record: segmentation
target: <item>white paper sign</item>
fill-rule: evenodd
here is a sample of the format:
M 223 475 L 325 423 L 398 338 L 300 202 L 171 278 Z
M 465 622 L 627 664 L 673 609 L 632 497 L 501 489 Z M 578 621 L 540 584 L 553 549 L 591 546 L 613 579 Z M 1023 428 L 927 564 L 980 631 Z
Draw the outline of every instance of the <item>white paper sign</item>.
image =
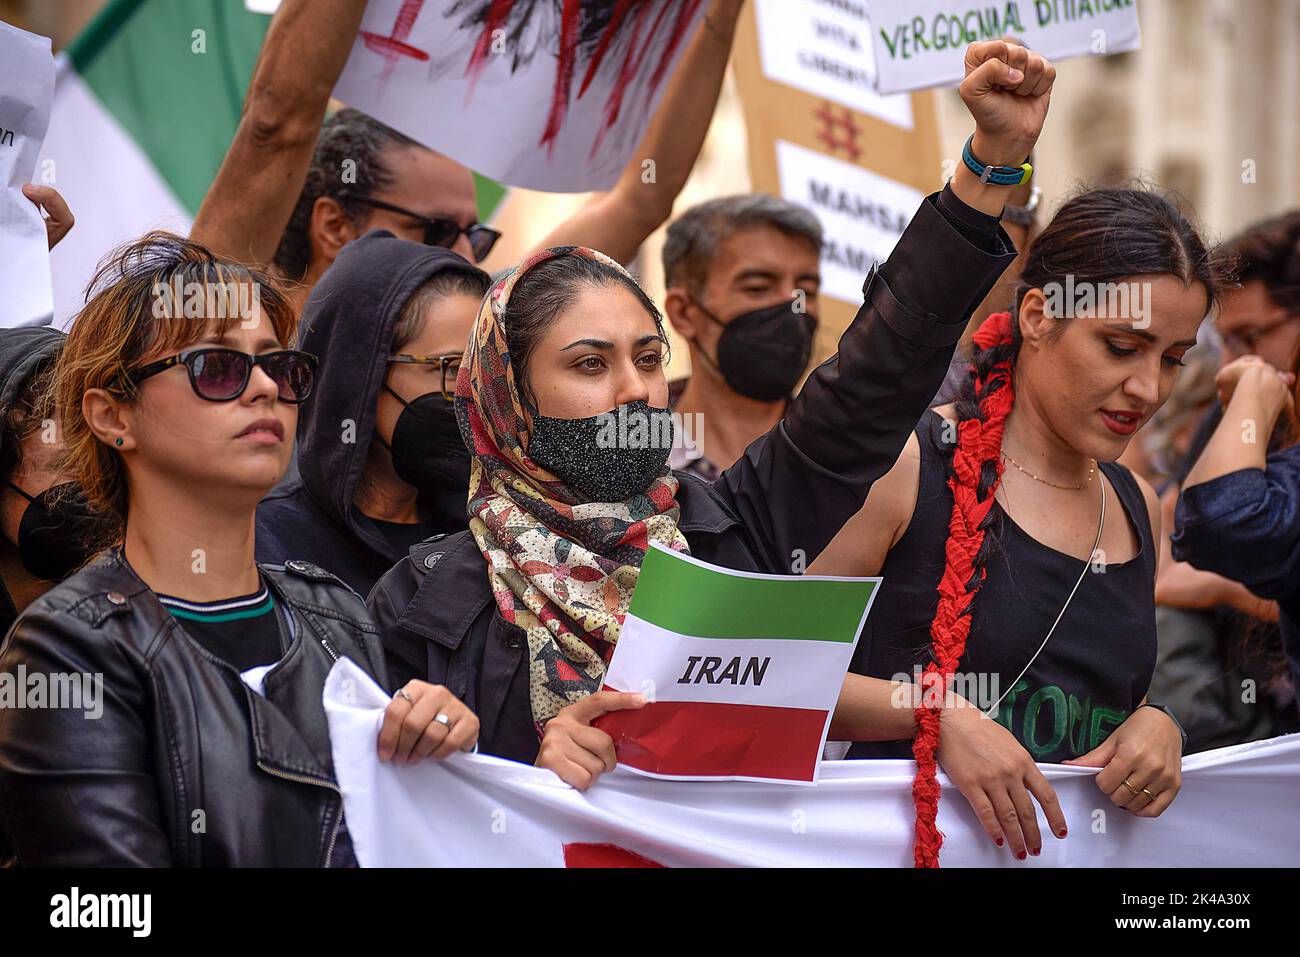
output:
M 884 262 L 925 197 L 920 191 L 871 171 L 785 141 L 776 142 L 781 197 L 809 208 L 819 218 L 825 232 L 821 262 L 822 294 L 855 305 L 862 301 L 862 286 L 873 263 Z
M 334 93 L 335 97 L 480 172 L 509 185 L 551 191 L 582 191 L 612 187 L 629 160 L 705 10 L 703 0 L 657 0 L 653 2 L 580 4 L 571 22 L 565 19 L 568 3 L 499 4 L 489 0 L 371 0 L 362 23 L 362 30 Z
M 53 318 L 53 298 L 46 227 L 39 209 L 22 192 L 22 185 L 32 181 L 39 151 L 47 130 L 54 87 L 54 65 L 49 38 L 32 34 L 0 21 L 0 287 L 5 301 L 0 313 L 0 326 L 46 324 Z
M 965 48 L 972 42 L 1015 36 L 1030 48 L 1054 60 L 1085 55 L 1106 55 L 1140 48 L 1140 32 L 1135 0 L 904 0 L 870 0 L 872 36 L 878 72 L 878 91 L 888 93 L 959 83 L 964 74 L 963 60 Z
M 880 96 L 876 91 L 876 71 L 872 46 L 872 31 L 865 2 L 829 2 L 825 0 L 756 0 L 755 5 L 761 63 L 764 74 L 770 79 L 876 117 L 908 130 L 914 128 L 910 98 L 906 95 Z

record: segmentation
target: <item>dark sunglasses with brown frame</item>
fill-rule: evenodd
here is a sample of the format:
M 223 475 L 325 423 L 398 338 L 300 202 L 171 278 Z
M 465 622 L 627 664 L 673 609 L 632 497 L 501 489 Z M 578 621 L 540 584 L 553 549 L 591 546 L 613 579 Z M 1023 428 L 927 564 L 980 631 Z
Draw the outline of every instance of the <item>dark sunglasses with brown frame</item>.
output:
M 127 379 L 135 387 L 144 380 L 179 364 L 186 369 L 192 389 L 200 399 L 216 402 L 232 401 L 242 395 L 247 388 L 254 366 L 260 367 L 276 385 L 279 399 L 292 404 L 302 403 L 311 395 L 318 360 L 315 355 L 297 350 L 283 350 L 253 355 L 229 348 L 213 347 L 184 351 L 168 358 L 149 363 L 129 373 Z

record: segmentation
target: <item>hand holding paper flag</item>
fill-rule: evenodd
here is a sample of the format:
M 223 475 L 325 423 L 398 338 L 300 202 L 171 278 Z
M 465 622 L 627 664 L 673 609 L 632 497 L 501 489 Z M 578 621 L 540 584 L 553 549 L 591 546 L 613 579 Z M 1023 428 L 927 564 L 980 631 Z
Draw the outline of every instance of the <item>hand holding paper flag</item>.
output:
M 647 553 L 606 679 L 607 689 L 643 693 L 650 701 L 644 708 L 607 714 L 594 723 L 614 738 L 620 764 L 649 775 L 678 778 L 815 781 L 826 730 L 880 579 L 765 575 L 720 568 L 654 545 Z

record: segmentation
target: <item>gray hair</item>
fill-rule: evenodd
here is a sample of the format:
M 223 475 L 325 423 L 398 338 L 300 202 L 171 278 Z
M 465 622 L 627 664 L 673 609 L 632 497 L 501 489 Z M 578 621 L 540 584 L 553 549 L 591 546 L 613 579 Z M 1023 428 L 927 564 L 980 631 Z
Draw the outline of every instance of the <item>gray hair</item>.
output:
M 692 207 L 672 222 L 668 229 L 662 254 L 666 287 L 685 285 L 695 291 L 699 291 L 720 244 L 737 231 L 757 227 L 772 227 L 790 236 L 807 240 L 820 254 L 823 242 L 823 230 L 817 217 L 804 207 L 767 194 L 741 194 L 712 200 Z

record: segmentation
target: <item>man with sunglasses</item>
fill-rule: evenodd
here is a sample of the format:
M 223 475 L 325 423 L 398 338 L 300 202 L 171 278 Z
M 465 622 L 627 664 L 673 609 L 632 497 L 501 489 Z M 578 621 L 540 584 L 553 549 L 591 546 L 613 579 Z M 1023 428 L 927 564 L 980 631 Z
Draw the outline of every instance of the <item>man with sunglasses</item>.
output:
M 365 0 L 284 0 L 268 31 L 251 81 L 243 117 L 227 156 L 196 218 L 191 237 L 238 261 L 270 268 L 299 284 L 291 294 L 301 312 L 314 285 L 346 243 L 373 229 L 385 229 L 400 237 L 452 249 L 474 263 L 485 262 L 500 234 L 479 222 L 474 177 L 468 168 L 415 142 L 355 110 L 341 110 L 320 126 L 330 94 L 353 46 L 366 4 Z M 599 249 L 622 262 L 630 261 L 646 237 L 665 221 L 699 154 L 716 103 L 743 0 L 711 0 L 705 23 L 688 45 L 638 148 L 617 183 L 548 234 L 537 248 L 577 243 Z M 647 183 L 642 162 L 653 157 L 656 174 Z

